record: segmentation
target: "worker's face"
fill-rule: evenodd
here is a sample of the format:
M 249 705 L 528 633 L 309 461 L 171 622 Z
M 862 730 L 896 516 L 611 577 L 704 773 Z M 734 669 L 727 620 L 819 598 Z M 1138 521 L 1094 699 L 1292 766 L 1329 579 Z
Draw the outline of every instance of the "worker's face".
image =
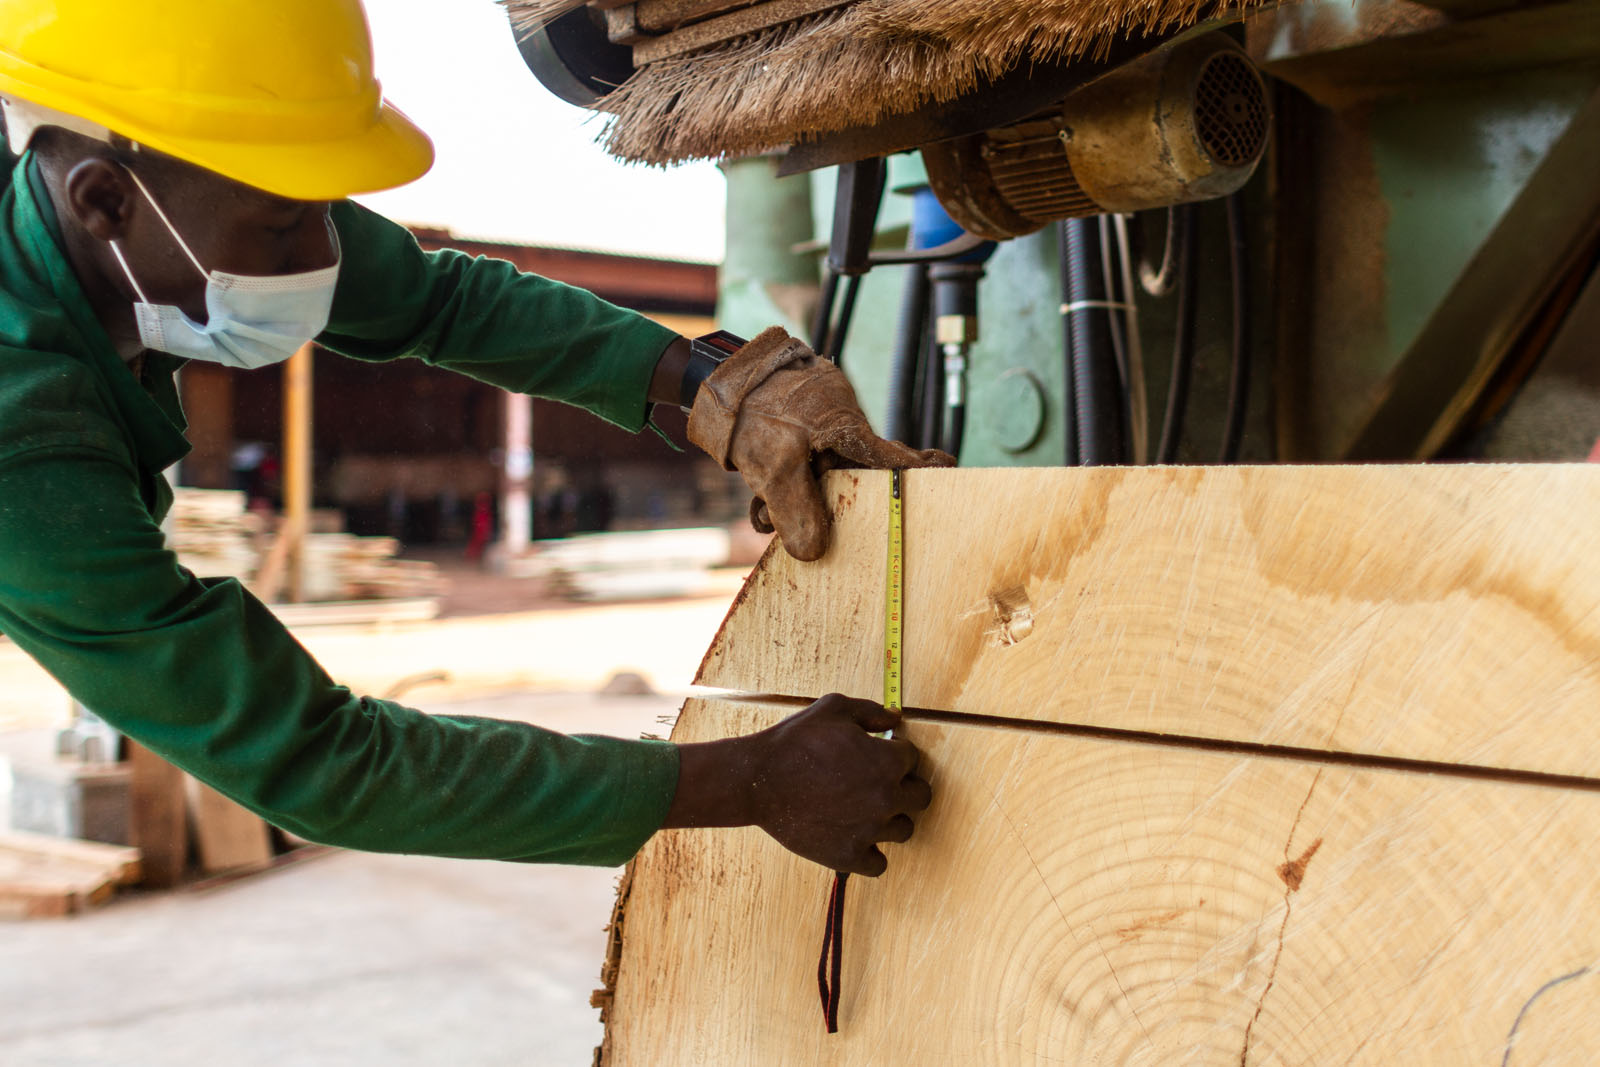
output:
M 65 181 L 68 206 L 89 234 L 108 245 L 117 241 L 131 272 L 150 303 L 175 305 L 196 322 L 206 322 L 205 279 L 171 234 L 176 229 L 204 268 L 239 275 L 281 275 L 315 270 L 333 265 L 339 256 L 329 223 L 327 201 L 291 201 L 167 157 L 131 161 L 150 196 L 146 197 L 122 163 L 102 158 L 84 160 L 72 168 Z M 138 298 L 119 270 L 107 276 L 113 285 L 120 281 L 130 302 Z M 150 202 L 153 198 L 172 225 L 170 231 Z

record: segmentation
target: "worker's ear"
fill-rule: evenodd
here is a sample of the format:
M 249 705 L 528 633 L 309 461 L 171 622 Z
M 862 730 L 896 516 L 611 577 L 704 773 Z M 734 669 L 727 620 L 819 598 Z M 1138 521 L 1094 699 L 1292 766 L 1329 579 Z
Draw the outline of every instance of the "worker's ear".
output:
M 138 191 L 126 170 L 111 160 L 96 157 L 84 160 L 72 167 L 64 182 L 67 206 L 86 231 L 99 240 L 111 242 L 125 237 Z

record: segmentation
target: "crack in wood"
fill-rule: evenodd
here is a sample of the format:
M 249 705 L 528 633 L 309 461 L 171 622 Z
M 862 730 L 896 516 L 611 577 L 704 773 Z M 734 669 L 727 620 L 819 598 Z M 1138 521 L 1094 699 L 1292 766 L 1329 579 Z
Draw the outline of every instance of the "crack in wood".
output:
M 1369 770 L 1392 771 L 1587 792 L 1600 792 L 1600 778 L 1476 764 L 1457 763 L 1369 753 L 1290 746 L 1269 743 L 1015 718 L 909 706 L 901 709 L 905 720 L 1058 735 L 1152 747 L 1167 748 Z M 759 705 L 804 708 L 817 699 L 776 694 L 725 691 L 695 695 L 700 699 L 715 701 L 726 700 Z
M 1302 884 L 1306 865 L 1322 844 L 1323 838 L 1319 836 L 1302 854 L 1298 860 L 1290 860 L 1290 852 L 1295 834 L 1324 771 L 1319 768 L 1313 779 L 1292 823 L 1284 845 L 1284 864 L 1277 868 L 1277 873 L 1285 884 L 1283 916 L 1277 936 L 1276 944 L 1267 980 L 1258 999 L 1255 1010 L 1245 1029 L 1239 1062 L 1241 1067 L 1248 1067 L 1248 1059 L 1254 1027 L 1263 1012 L 1266 1000 L 1274 985 L 1285 942 L 1286 930 L 1292 911 L 1292 898 Z

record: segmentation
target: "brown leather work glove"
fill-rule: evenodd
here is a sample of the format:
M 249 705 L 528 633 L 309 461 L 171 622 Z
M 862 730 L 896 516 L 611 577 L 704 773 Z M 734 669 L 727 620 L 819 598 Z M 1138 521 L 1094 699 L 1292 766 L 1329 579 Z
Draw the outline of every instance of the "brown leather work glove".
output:
M 817 560 L 825 553 L 829 539 L 829 518 L 817 478 L 820 471 L 840 467 L 891 469 L 954 465 L 954 458 L 939 450 L 920 451 L 878 437 L 872 430 L 844 373 L 776 325 L 755 337 L 721 364 L 697 391 L 688 423 L 688 437 L 729 470 L 738 470 L 757 496 L 751 508 L 752 522 L 761 532 L 778 532 L 788 553 L 803 561 Z

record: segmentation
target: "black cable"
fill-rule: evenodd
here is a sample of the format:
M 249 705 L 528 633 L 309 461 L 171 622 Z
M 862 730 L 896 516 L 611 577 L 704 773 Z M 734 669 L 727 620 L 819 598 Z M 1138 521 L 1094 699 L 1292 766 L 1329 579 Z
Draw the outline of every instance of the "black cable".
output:
M 1117 307 L 1107 307 L 1106 321 L 1108 325 L 1117 376 L 1120 424 L 1124 431 L 1120 445 L 1122 462 L 1131 461 L 1134 451 L 1132 445 L 1134 425 L 1129 348 L 1132 339 L 1127 336 L 1129 312 L 1135 298 L 1131 292 L 1124 292 L 1122 286 L 1121 256 L 1112 232 L 1112 215 L 1100 215 L 1098 219 L 1098 237 L 1100 244 L 1102 281 L 1107 303 Z
M 1155 460 L 1159 464 L 1175 463 L 1187 405 L 1189 380 L 1194 358 L 1195 309 L 1198 283 L 1196 266 L 1195 209 L 1192 204 L 1175 209 L 1179 213 L 1175 236 L 1177 269 L 1177 300 L 1172 369 L 1162 430 Z
M 1101 283 L 1107 304 L 1125 304 L 1132 297 L 1121 294 L 1118 281 L 1118 260 L 1115 244 L 1110 231 L 1110 215 L 1100 215 L 1097 219 L 1101 274 Z M 1121 390 L 1125 400 L 1129 385 L 1123 315 L 1119 310 L 1108 308 L 1107 323 Z
M 1226 198 L 1230 271 L 1232 290 L 1232 345 L 1228 397 L 1220 459 L 1225 464 L 1237 462 L 1242 442 L 1250 390 L 1250 372 L 1251 344 L 1247 233 L 1238 193 Z
M 884 437 L 895 442 L 912 440 L 913 427 L 918 422 L 916 406 L 919 355 L 925 350 L 924 341 L 927 327 L 929 294 L 928 270 L 925 264 L 913 264 L 906 267 L 900 312 L 891 357 Z
M 849 872 L 836 872 L 826 914 L 824 937 L 819 959 L 818 974 L 819 994 L 827 1033 L 832 1034 L 838 1032 L 838 1012 L 841 995 L 842 940 L 845 894 Z
M 842 365 L 842 350 L 853 314 L 863 275 L 851 275 L 846 279 L 844 295 L 837 320 L 828 332 L 825 349 L 814 349 L 837 365 Z
M 1149 295 L 1159 297 L 1167 295 L 1171 290 L 1178 236 L 1178 207 L 1169 207 L 1167 211 L 1166 233 L 1162 258 L 1159 268 L 1153 268 L 1141 258 L 1137 268 L 1142 286 Z

